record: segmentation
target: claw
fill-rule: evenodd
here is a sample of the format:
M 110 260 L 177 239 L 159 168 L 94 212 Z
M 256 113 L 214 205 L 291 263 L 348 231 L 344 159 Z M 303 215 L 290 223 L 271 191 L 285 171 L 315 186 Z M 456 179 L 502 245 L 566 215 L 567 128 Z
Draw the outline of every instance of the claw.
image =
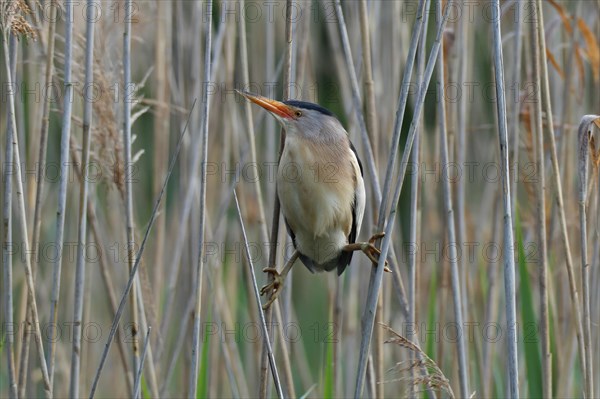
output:
M 280 292 L 283 285 L 283 279 L 279 272 L 278 272 L 276 268 L 264 268 L 263 272 L 273 274 L 273 281 L 260 289 L 260 294 L 261 296 L 265 295 L 271 291 L 271 295 L 269 299 L 263 306 L 263 310 L 267 310 L 275 300 L 278 296 Z
M 268 310 L 277 297 L 279 291 L 274 291 L 270 299 L 262 306 L 263 310 Z
M 362 252 L 373 262 L 374 266 L 378 266 L 379 258 L 382 252 L 374 246 L 374 242 L 378 239 L 386 235 L 382 232 L 383 233 L 378 233 L 372 236 L 368 243 L 364 243 L 361 247 Z M 384 264 L 384 272 L 392 272 L 388 265 L 387 259 Z
M 380 232 L 375 234 L 367 241 L 371 244 L 374 244 L 376 240 L 383 238 L 385 236 L 385 232 Z
M 270 273 L 274 275 L 279 275 L 277 268 L 273 267 L 266 267 L 261 270 L 265 273 Z

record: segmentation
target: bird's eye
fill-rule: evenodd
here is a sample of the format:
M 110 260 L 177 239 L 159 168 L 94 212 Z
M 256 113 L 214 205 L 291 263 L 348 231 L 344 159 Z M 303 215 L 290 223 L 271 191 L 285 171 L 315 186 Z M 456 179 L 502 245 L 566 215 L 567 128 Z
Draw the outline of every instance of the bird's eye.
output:
M 299 110 L 298 109 L 295 113 L 296 118 L 297 117 L 301 117 L 302 116 L 302 112 Z

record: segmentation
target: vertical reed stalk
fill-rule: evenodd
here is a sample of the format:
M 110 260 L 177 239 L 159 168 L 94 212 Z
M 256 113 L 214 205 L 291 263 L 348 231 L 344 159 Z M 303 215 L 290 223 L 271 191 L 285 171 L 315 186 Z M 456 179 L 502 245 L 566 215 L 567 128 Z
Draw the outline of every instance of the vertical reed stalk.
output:
M 467 16 L 463 15 L 461 19 L 457 24 L 458 34 L 457 52 L 458 62 L 458 75 L 456 84 L 461 88 L 466 87 L 467 79 L 468 60 L 470 60 L 469 32 L 467 28 L 472 25 L 471 21 L 466 20 Z M 468 123 L 467 110 L 467 95 L 461 95 L 458 100 L 457 109 L 456 127 L 457 133 L 455 162 L 461 168 L 465 167 L 467 145 L 466 142 L 466 131 Z M 456 235 L 457 239 L 456 244 L 461 248 L 468 241 L 465 211 L 466 178 L 459 178 L 456 187 L 456 214 L 457 226 Z M 462 312 L 464 317 L 469 320 L 469 312 L 468 277 L 472 266 L 470 260 L 464 260 L 459 263 L 460 283 L 462 287 Z M 465 10 L 465 4 L 467 0 L 462 0 L 461 5 Z
M 131 78 L 131 26 L 133 11 L 132 0 L 125 0 L 124 7 L 125 14 L 124 19 L 125 26 L 123 38 L 123 73 L 124 79 L 123 114 L 123 140 L 124 162 L 125 208 L 126 228 L 127 252 L 127 259 L 129 274 L 132 274 L 133 266 L 135 258 L 135 228 L 133 210 L 133 191 L 132 187 L 133 165 L 131 153 L 132 140 L 131 137 L 131 128 L 132 124 L 131 115 L 131 109 L 135 90 L 130 90 L 134 87 Z M 138 323 L 138 311 L 136 295 L 136 290 L 139 289 L 135 279 L 131 294 L 130 301 L 131 323 L 131 338 L 133 353 L 133 370 L 139 370 Z
M 153 139 L 154 147 L 153 170 L 153 196 L 158 195 L 168 164 L 168 156 L 171 109 L 170 100 L 169 68 L 171 67 L 171 58 L 172 50 L 169 41 L 171 37 L 172 13 L 173 2 L 160 1 L 156 3 L 156 27 L 154 60 L 155 70 L 155 89 L 157 105 L 154 112 Z M 165 244 L 166 214 L 157 221 L 155 256 L 157 264 L 153 270 L 155 274 L 154 281 L 155 292 L 159 292 L 165 280 L 167 262 L 163 262 Z M 155 331 L 155 340 L 157 335 Z M 163 212 L 162 208 L 159 212 Z
M 160 336 L 166 336 L 170 325 L 170 319 L 173 313 L 172 309 L 176 291 L 176 286 L 179 276 L 181 268 L 181 259 L 183 252 L 184 244 L 186 241 L 184 237 L 187 231 L 189 218 L 194 198 L 197 191 L 197 185 L 201 163 L 201 149 L 199 146 L 201 141 L 197 140 L 194 147 L 192 160 L 190 163 L 190 170 L 191 174 L 188 178 L 189 184 L 183 196 L 183 209 L 178 220 L 177 226 L 179 226 L 175 243 L 173 261 L 172 260 L 173 267 L 170 271 L 167 286 L 167 299 L 166 297 L 161 326 Z M 222 18 L 218 36 L 215 42 L 215 51 L 221 51 L 222 39 L 225 31 L 227 18 Z M 211 72 L 211 82 L 215 82 L 215 75 L 218 70 L 218 57 L 214 62 Z M 164 345 L 160 345 L 158 349 L 157 358 L 161 360 Z M 193 91 L 198 97 L 202 95 L 199 89 Z M 192 127 L 196 129 L 197 124 L 194 120 Z
M 194 283 L 196 299 L 193 315 L 194 320 L 191 352 L 192 357 L 189 378 L 188 396 L 192 397 L 197 397 L 198 362 L 200 349 L 200 330 L 202 287 L 204 270 L 205 256 L 206 210 L 206 184 L 207 174 L 206 167 L 202 167 L 200 178 L 200 209 L 198 255 L 196 273 L 196 279 Z M 206 165 L 208 158 L 208 137 L 209 115 L 209 105 L 210 99 L 208 85 L 203 90 L 200 133 L 199 142 L 201 142 L 202 160 L 202 165 Z M 205 26 L 204 82 L 209 82 L 211 75 L 212 22 L 212 18 L 208 18 L 208 21 Z M 206 1 L 206 14 L 212 17 L 212 0 Z
M 56 243 L 59 247 L 58 254 L 55 259 L 53 267 L 53 279 L 50 312 L 50 336 L 57 337 L 58 307 L 62 263 L 65 223 L 65 214 L 67 203 L 67 189 L 69 177 L 69 169 L 71 121 L 74 89 L 72 79 L 72 50 L 74 14 L 73 8 L 74 2 L 67 2 L 66 6 L 65 23 L 64 69 L 64 97 L 62 127 L 60 147 L 60 177 L 57 212 L 56 235 Z M 52 340 L 50 344 L 48 363 L 50 382 L 53 385 L 54 377 L 56 344 L 58 340 Z
M 372 147 L 375 165 L 377 166 L 378 144 L 378 133 L 375 100 L 375 90 L 373 76 L 371 53 L 371 42 L 369 20 L 366 0 L 360 0 L 360 24 L 362 51 L 364 65 L 363 69 L 364 83 L 365 107 L 365 115 L 367 130 L 369 141 Z M 384 355 L 383 350 L 384 338 L 382 329 L 377 329 L 375 339 L 374 360 L 375 368 L 375 380 L 379 382 L 384 381 Z M 376 323 L 383 323 L 383 290 L 381 290 L 376 313 Z M 383 398 L 385 384 L 381 383 L 377 383 L 376 388 L 376 397 Z M 372 204 L 373 215 L 376 215 L 376 204 Z
M 539 23 L 538 28 L 537 35 L 539 43 L 539 54 L 540 58 L 539 63 L 541 67 L 541 92 L 543 107 L 547 122 L 547 137 L 549 138 L 554 181 L 553 182 L 556 189 L 556 199 L 559 213 L 561 232 L 565 247 L 566 262 L 566 266 L 569 282 L 569 286 L 571 297 L 571 307 L 573 312 L 580 359 L 583 374 L 586 375 L 585 371 L 586 367 L 584 351 L 583 334 L 579 296 L 576 283 L 570 244 L 567 226 L 560 169 L 559 168 L 555 136 L 548 71 L 546 59 L 546 46 L 544 22 L 541 0 L 537 0 L 537 14 Z M 570 101 L 564 97 L 564 101 Z
M 501 167 L 504 230 L 504 240 L 503 249 L 505 254 L 504 261 L 505 303 L 506 308 L 507 338 L 508 391 L 510 397 L 514 399 L 519 398 L 518 385 L 518 362 L 517 339 L 515 271 L 514 257 L 507 254 L 513 254 L 514 237 L 513 232 L 511 201 L 511 189 L 508 147 L 508 139 L 505 90 L 504 68 L 502 48 L 501 24 L 499 0 L 494 0 L 493 7 L 492 29 L 493 35 L 493 55 L 497 103 L 496 104 L 498 119 L 499 143 Z
M 79 205 L 79 224 L 75 280 L 75 289 L 73 323 L 73 336 L 71 362 L 71 378 L 69 396 L 73 398 L 79 398 L 79 387 L 81 352 L 81 344 L 85 273 L 86 263 L 84 258 L 87 241 L 87 207 L 89 187 L 86 171 L 89 162 L 91 137 L 93 85 L 94 20 L 94 0 L 87 0 L 86 31 L 85 74 L 85 86 L 83 96 L 84 105 L 83 126 L 83 140 Z
M 423 24 L 427 17 L 424 13 L 426 5 L 424 0 L 419 1 L 417 15 L 413 26 L 406 64 L 404 70 L 394 125 L 390 151 L 386 168 L 386 172 L 383 189 L 384 194 L 380 200 L 380 205 L 377 226 L 379 231 L 383 228 L 385 221 L 385 214 L 387 211 L 389 199 L 388 199 L 391 188 L 393 173 L 395 169 L 396 159 L 400 142 L 400 137 L 404 114 L 408 100 L 411 78 L 420 36 L 425 34 L 426 24 Z
M 6 336 L 7 345 L 5 349 L 7 358 L 8 379 L 9 391 L 9 398 L 14 399 L 18 398 L 14 351 L 14 329 L 13 288 L 12 276 L 13 272 L 12 257 L 12 192 L 13 154 L 12 138 L 13 132 L 12 119 L 7 117 L 6 142 L 5 157 L 4 162 L 5 164 L 3 176 L 4 187 L 3 210 L 3 246 L 2 250 L 3 254 L 4 278 L 5 312 L 5 322 L 7 327 Z M 17 39 L 15 35 L 11 33 L 10 38 L 10 75 L 16 76 Z
M 372 152 L 371 145 L 364 118 L 360 98 L 360 93 L 356 70 L 354 66 L 350 43 L 341 3 L 337 0 L 335 7 L 343 56 L 347 71 L 355 114 L 360 130 L 360 136 L 363 147 L 365 165 L 369 177 L 364 180 L 370 182 L 375 203 L 382 203 L 387 204 L 387 195 L 389 191 L 384 184 L 383 192 L 381 189 L 374 156 Z M 417 16 L 409 49 L 407 64 L 404 71 L 403 84 L 400 95 L 401 99 L 398 108 L 403 114 L 408 96 L 410 79 L 414 62 L 418 37 L 414 32 L 420 32 L 422 20 L 424 1 L 420 1 Z M 403 314 L 407 318 L 408 310 L 405 291 L 393 246 L 390 250 L 389 262 L 393 272 L 392 277 L 395 290 Z M 385 206 L 380 205 L 377 213 L 379 218 L 376 231 L 380 233 L 383 229 L 382 213 L 385 213 Z M 398 128 L 398 135 L 392 139 L 392 148 L 396 147 L 396 139 L 399 135 L 400 126 Z M 388 163 L 388 168 L 391 162 L 391 158 L 395 158 L 395 154 L 392 149 Z M 400 111 L 397 111 L 397 118 Z
M 551 363 L 550 342 L 549 335 L 548 284 L 547 245 L 546 241 L 547 229 L 546 225 L 545 196 L 546 192 L 545 177 L 545 162 L 542 115 L 541 80 L 541 64 L 544 59 L 541 51 L 538 31 L 540 27 L 541 9 L 536 9 L 537 5 L 536 0 L 530 0 L 530 9 L 535 10 L 536 17 L 530 25 L 530 36 L 533 41 L 534 52 L 533 57 L 533 78 L 535 86 L 534 116 L 535 124 L 533 130 L 535 134 L 535 160 L 537 179 L 536 190 L 537 234 L 539 249 L 539 268 L 541 333 L 542 355 L 542 380 L 544 397 L 552 398 Z M 552 120 L 548 118 L 548 124 L 553 124 Z
M 42 200 L 45 180 L 44 175 L 46 164 L 46 156 L 48 137 L 50 106 L 50 96 L 44 96 L 40 137 L 38 164 L 36 172 L 37 185 L 36 189 L 34 215 L 33 224 L 32 252 L 31 261 L 33 277 L 35 282 L 36 269 L 40 259 L 39 247 L 42 213 Z M 56 13 L 57 7 L 56 0 L 50 0 L 49 5 L 48 38 L 48 43 L 46 55 L 45 82 L 46 86 L 51 85 L 54 68 L 55 32 L 56 24 Z M 30 334 L 23 334 L 19 368 L 19 397 L 25 397 L 28 368 L 30 338 Z M 25 312 L 25 316 L 29 322 L 31 304 L 27 301 Z
M 417 324 L 417 288 L 418 272 L 417 268 L 420 263 L 417 258 L 419 242 L 420 242 L 421 202 L 419 194 L 420 190 L 420 175 L 419 173 L 422 156 L 420 143 L 421 139 L 420 129 L 418 129 L 413 144 L 411 155 L 411 164 L 414 169 L 411 174 L 409 245 L 412 247 L 408 254 L 409 302 L 409 312 L 408 323 L 416 328 Z M 426 46 L 427 28 L 430 1 L 426 0 L 425 11 L 423 14 L 423 26 L 422 33 L 419 38 L 416 82 L 418 88 L 423 84 L 423 77 L 425 66 L 425 56 Z M 416 377 L 417 369 L 411 368 L 411 378 L 413 382 L 410 387 L 409 398 L 414 399 L 416 396 Z M 407 332 L 407 340 L 418 343 L 419 339 L 418 334 L 413 334 L 414 329 L 410 328 Z M 435 392 L 431 389 L 428 389 L 429 398 L 436 398 Z M 418 351 L 415 356 L 420 362 L 422 359 L 422 355 Z M 411 362 L 414 360 L 415 354 L 410 350 L 410 358 Z M 426 375 L 427 371 L 424 366 L 421 370 L 421 375 Z M 423 115 L 420 123 L 423 124 Z
M 513 87 L 520 88 L 521 84 L 520 80 L 521 72 L 522 46 L 522 24 L 521 5 L 519 2 L 515 2 L 515 41 L 513 75 Z M 519 142 L 520 104 L 518 97 L 513 99 L 513 104 L 511 125 L 512 133 L 512 165 L 518 165 L 519 157 Z M 516 211 L 518 187 L 517 185 L 518 179 L 518 167 L 515 167 L 512 182 L 514 185 L 511 198 L 511 206 L 513 215 Z
M 366 168 L 369 174 L 369 179 L 378 203 L 381 197 L 381 191 L 379 181 L 377 174 L 377 169 L 362 109 L 360 97 L 360 90 L 354 65 L 348 33 L 340 0 L 336 0 L 335 4 L 335 8 L 340 35 L 344 60 L 346 65 L 351 87 L 353 108 L 360 128 L 361 136 L 361 141 L 363 145 L 364 161 L 367 167 Z
M 444 209 L 446 217 L 448 246 L 448 261 L 450 264 L 450 276 L 454 310 L 455 321 L 459 328 L 464 330 L 465 324 L 463 318 L 463 308 L 460 281 L 461 280 L 458 262 L 459 257 L 457 246 L 461 244 L 457 240 L 456 234 L 450 176 L 441 176 L 444 204 Z M 444 56 L 443 35 L 442 37 L 442 44 L 438 53 L 438 62 L 437 66 L 438 74 L 438 88 L 437 99 L 438 103 L 437 107 L 439 128 L 441 137 L 441 161 L 442 165 L 449 165 L 449 159 L 448 140 L 446 126 L 445 83 L 445 61 Z M 457 337 L 458 370 L 459 374 L 460 397 L 466 398 L 470 396 L 468 381 L 467 350 L 465 342 L 465 335 L 464 332 Z M 442 4 L 440 0 L 436 6 L 436 15 L 437 19 L 441 24 L 442 9 Z
M 12 149 L 14 161 L 13 165 L 15 168 L 16 192 L 18 204 L 18 218 L 20 233 L 23 241 L 22 248 L 23 253 L 29 254 L 29 245 L 23 185 L 19 147 L 18 131 L 17 130 L 15 106 L 15 94 L 14 90 L 8 90 L 8 118 L 11 122 Z M 25 256 L 24 268 L 27 288 L 27 299 L 31 305 L 31 320 L 34 326 L 34 331 L 44 386 L 47 397 L 52 397 L 52 389 L 46 361 L 44 357 L 44 351 L 37 305 L 30 258 Z M 13 76 L 10 66 L 10 61 L 8 37 L 8 30 L 2 31 L 2 46 L 4 50 L 4 58 L 7 81 L 7 86 L 12 88 L 14 83 Z
M 496 262 L 487 261 L 488 288 L 488 292 L 485 298 L 485 311 L 484 315 L 486 326 L 497 320 L 497 268 Z M 481 375 L 480 379 L 482 388 L 482 397 L 493 397 L 492 383 L 493 351 L 494 343 L 490 340 L 484 340 L 482 351 L 482 358 Z M 492 231 L 492 242 L 499 242 L 500 231 L 499 204 L 500 198 L 498 194 L 494 200 L 494 205 L 493 209 L 494 215 Z M 497 193 L 500 194 L 500 189 Z
M 367 131 L 373 151 L 375 162 L 377 165 L 378 145 L 378 122 L 376 113 L 375 86 L 373 78 L 373 73 L 371 49 L 371 43 L 369 17 L 366 0 L 360 0 L 360 24 L 361 36 L 362 52 L 364 64 L 364 75 L 365 99 L 366 111 L 365 111 Z
M 363 154 L 367 156 L 362 159 L 367 170 L 368 176 L 364 181 L 370 181 L 375 203 L 381 203 L 382 199 L 382 194 L 377 173 L 377 169 L 369 138 L 360 100 L 360 91 L 356 71 L 354 67 L 350 43 L 341 3 L 337 0 L 335 4 L 335 8 L 340 36 L 344 60 L 349 80 L 354 111 L 361 133 L 360 137 L 363 147 Z M 392 276 L 396 291 L 400 304 L 402 312 L 406 318 L 407 312 L 407 306 L 405 290 L 400 275 L 398 264 L 393 247 L 390 250 L 390 265 L 393 272 Z M 378 225 L 377 232 L 381 231 L 382 227 Z M 380 215 L 383 209 L 381 206 L 379 212 Z
M 594 128 L 593 121 L 600 117 L 596 115 L 585 115 L 581 120 L 578 133 L 579 149 L 578 176 L 579 174 L 579 205 L 581 240 L 582 284 L 583 306 L 583 331 L 586 371 L 585 386 L 584 394 L 586 398 L 592 398 L 594 393 L 593 386 L 593 357 L 592 355 L 593 345 L 591 337 L 591 323 L 590 267 L 588 258 L 587 217 L 586 212 L 588 193 L 589 167 L 589 150 L 592 132 Z
M 283 82 L 283 100 L 288 100 L 290 97 L 290 84 L 293 80 L 292 69 L 293 47 L 293 20 L 292 16 L 293 6 L 292 0 L 286 0 L 285 36 L 286 40 L 286 50 L 284 59 Z M 273 307 L 269 307 L 264 313 L 265 322 L 266 322 L 268 335 L 263 336 L 263 346 L 261 354 L 260 367 L 259 396 L 262 399 L 267 397 L 268 389 L 268 365 L 269 359 L 268 352 L 271 345 L 269 338 L 272 334 L 272 323 Z M 277 250 L 277 238 L 279 234 L 280 210 L 280 204 L 276 189 L 274 195 L 269 254 L 268 267 L 276 268 Z M 278 164 L 284 147 L 285 139 L 285 131 L 282 127 L 278 157 Z M 270 273 L 268 276 L 268 285 L 272 282 L 274 277 Z
M 562 174 L 565 190 L 569 192 L 574 189 L 572 181 L 575 174 L 571 168 L 577 163 L 572 161 L 573 146 L 576 145 L 570 140 L 566 139 L 574 129 L 567 122 L 571 120 L 571 116 L 573 109 L 573 103 L 576 99 L 576 96 L 572 95 L 572 88 L 576 75 L 574 66 L 581 49 L 578 44 L 579 36 L 579 30 L 575 26 L 582 12 L 581 9 L 585 2 L 575 2 L 574 6 L 575 8 L 573 15 L 573 28 L 568 36 L 569 42 L 567 46 L 568 51 L 564 71 L 564 77 L 562 91 L 562 101 L 560 103 L 561 109 L 557 114 L 561 116 L 558 132 L 558 137 L 565 137 L 562 144 L 561 165 L 563 165 Z M 565 205 L 569 210 L 570 196 L 565 197 Z M 585 363 L 585 356 L 582 356 L 582 362 Z
M 249 87 L 250 83 L 247 46 L 246 29 L 246 19 L 244 15 L 239 18 L 240 52 L 240 58 L 243 81 L 242 80 L 243 87 Z M 254 188 L 258 203 L 258 223 L 260 227 L 261 239 L 264 243 L 268 243 L 268 234 L 264 209 L 264 204 L 262 192 L 260 185 L 260 179 L 254 179 Z M 250 163 L 257 165 L 255 135 L 250 101 L 244 101 L 245 114 L 246 118 L 246 123 L 248 130 L 248 139 L 250 147 Z

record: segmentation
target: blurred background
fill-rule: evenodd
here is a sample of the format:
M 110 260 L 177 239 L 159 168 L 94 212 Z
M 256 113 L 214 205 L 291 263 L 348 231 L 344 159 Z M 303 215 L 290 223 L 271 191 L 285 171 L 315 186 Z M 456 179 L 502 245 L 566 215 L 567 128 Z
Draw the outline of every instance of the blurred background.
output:
M 189 397 L 197 281 L 201 298 L 196 397 L 256 397 L 261 393 L 263 336 L 246 253 L 247 243 L 259 287 L 266 282 L 277 165 L 281 128 L 262 108 L 247 105 L 234 89 L 244 89 L 280 100 L 284 96 L 319 103 L 339 116 L 364 163 L 370 150 L 379 184 L 383 188 L 412 33 L 420 3 L 416 1 L 350 1 L 340 5 L 333 1 L 222 1 L 211 3 L 199 1 L 133 1 L 129 13 L 123 1 L 76 2 L 73 6 L 71 54 L 66 53 L 66 2 L 17 0 L 2 2 L 2 45 L 0 133 L 4 204 L 0 397 L 13 396 L 13 380 L 19 397 L 44 396 L 44 380 L 27 299 L 26 267 L 32 268 L 40 330 L 46 359 L 54 358 L 53 395 L 66 398 L 75 377 L 81 397 L 90 392 L 115 313 L 129 277 L 127 200 L 131 199 L 133 247 L 137 255 L 183 130 L 190 121 L 146 244 L 133 288 L 98 383 L 97 397 L 130 397 L 148 326 L 152 326 L 141 382 L 142 397 Z M 600 118 L 591 126 L 588 158 L 582 158 L 577 133 L 582 116 L 600 113 L 600 3 L 594 0 L 542 2 L 546 51 L 539 57 L 547 64 L 552 114 L 540 113 L 543 141 L 540 150 L 536 112 L 541 100 L 535 69 L 534 33 L 540 14 L 531 1 L 501 1 L 513 230 L 513 252 L 506 253 L 503 244 L 503 202 L 491 22 L 494 16 L 490 2 L 454 2 L 442 38 L 442 55 L 431 78 L 417 132 L 420 148 L 411 159 L 393 223 L 393 273 L 385 273 L 376 319 L 421 348 L 412 349 L 380 325 L 375 324 L 364 397 L 507 397 L 507 333 L 503 266 L 507 256 L 515 259 L 519 391 L 523 397 L 542 397 L 548 383 L 556 397 L 583 397 L 585 388 L 584 354 L 592 355 L 593 397 L 600 397 L 600 311 L 600 204 L 598 168 Z M 289 276 L 271 319 L 275 356 L 286 397 L 349 397 L 354 393 L 365 304 L 372 267 L 366 257 L 357 253 L 345 274 L 312 274 L 298 262 Z M 417 53 L 393 176 L 397 175 L 422 76 L 436 37 L 438 1 L 426 2 L 424 41 Z M 93 51 L 89 161 L 84 163 L 85 52 Z M 380 203 L 366 168 L 367 209 L 359 239 L 366 240 L 376 231 Z M 72 372 L 76 304 L 82 307 L 79 375 Z M 584 223 L 579 219 L 580 161 L 589 166 Z M 276 263 L 280 269 L 293 249 L 281 220 Z M 457 341 L 465 342 L 467 392 L 461 391 Z M 451 189 L 456 240 L 450 242 L 444 183 Z M 65 64 L 72 68 L 73 108 L 65 113 Z M 131 158 L 127 157 L 124 136 L 125 102 L 131 104 Z M 577 339 L 587 300 L 590 311 L 589 346 Z M 89 50 L 86 39 L 87 8 L 93 7 L 94 46 Z M 62 241 L 58 211 L 61 183 L 67 188 Z M 77 247 L 83 247 L 83 285 L 76 284 Z M 206 159 L 202 147 L 205 98 L 209 100 Z M 357 111 L 352 102 L 352 75 L 356 76 L 362 106 Z M 233 194 L 236 189 L 248 240 L 243 240 Z M 212 32 L 209 79 L 205 69 L 207 28 Z M 587 274 L 582 272 L 582 228 L 587 232 Z M 126 23 L 131 22 L 131 56 L 123 54 Z M 80 215 L 87 215 L 87 241 L 79 243 Z M 88 182 L 88 208 L 80 213 L 82 181 Z M 61 147 L 66 115 L 71 119 L 69 146 Z M 452 291 L 452 264 L 457 265 L 460 292 Z M 370 149 L 365 147 L 359 117 L 365 119 Z M 17 184 L 16 158 L 8 148 L 18 151 L 22 188 Z M 463 321 L 457 324 L 453 304 L 459 299 Z M 445 128 L 441 130 L 439 104 L 445 102 Z M 351 54 L 344 53 L 342 32 L 347 32 Z M 292 56 L 289 79 L 285 79 L 287 50 Z M 548 336 L 551 356 L 546 357 L 542 337 Z M 206 184 L 205 210 L 201 209 L 201 185 Z M 132 71 L 130 84 L 123 79 L 126 66 Z M 292 43 L 286 41 L 287 22 L 292 28 Z M 16 126 L 8 127 L 13 103 Z M 553 151 L 560 171 L 557 177 L 552 165 Z M 557 180 L 562 188 L 561 207 L 557 200 Z M 270 381 L 266 396 L 277 395 Z M 6 139 L 10 128 L 19 143 Z M 11 203 L 4 194 L 12 184 Z M 440 368 L 423 361 L 423 353 Z M 449 159 L 441 156 L 446 141 Z

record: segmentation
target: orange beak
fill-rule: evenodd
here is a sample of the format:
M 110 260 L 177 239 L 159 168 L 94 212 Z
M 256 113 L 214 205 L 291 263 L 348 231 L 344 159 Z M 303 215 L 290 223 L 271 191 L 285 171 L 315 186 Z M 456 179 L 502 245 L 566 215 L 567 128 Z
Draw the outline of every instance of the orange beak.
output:
M 282 118 L 288 119 L 292 119 L 294 115 L 294 111 L 288 106 L 282 102 L 274 100 L 258 95 L 252 94 L 245 91 L 235 90 L 240 94 L 254 103 L 262 107 L 273 114 Z

